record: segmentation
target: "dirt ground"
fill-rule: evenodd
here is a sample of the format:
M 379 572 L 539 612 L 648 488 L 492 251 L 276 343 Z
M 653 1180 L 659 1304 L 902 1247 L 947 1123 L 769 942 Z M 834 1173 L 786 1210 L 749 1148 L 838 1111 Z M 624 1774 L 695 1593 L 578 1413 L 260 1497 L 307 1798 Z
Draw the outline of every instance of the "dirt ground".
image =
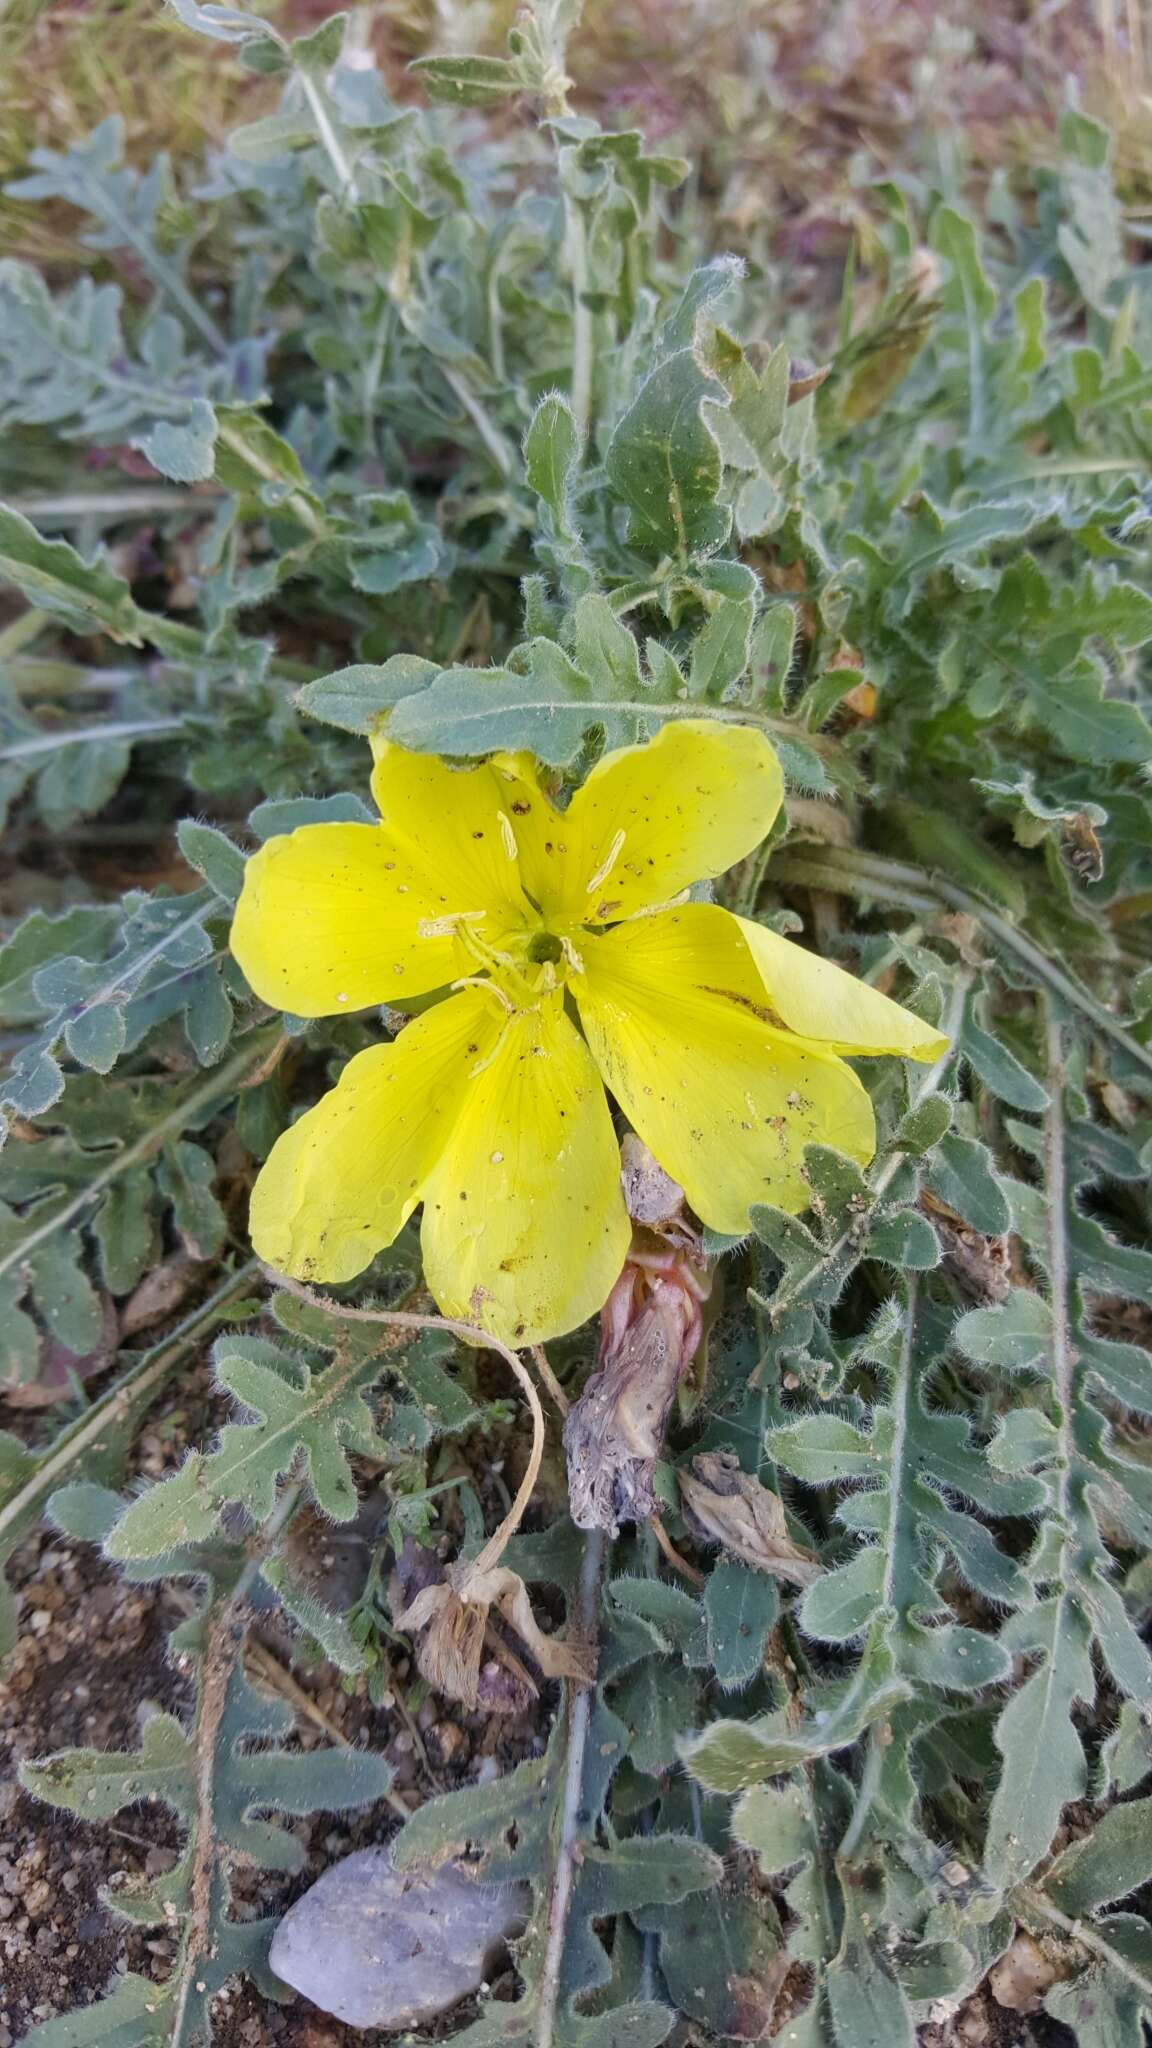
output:
M 167 1654 L 167 1636 L 188 1614 L 189 1588 L 127 1585 L 96 1548 L 49 1531 L 27 1542 L 9 1573 L 21 1599 L 20 1641 L 0 1680 L 0 2048 L 13 2048 L 37 2022 L 95 2001 L 124 1968 L 162 1981 L 171 1967 L 175 1944 L 163 1931 L 132 1928 L 109 1911 L 101 1899 L 133 1878 L 158 1876 L 176 1862 L 181 1836 L 177 1821 L 159 1804 L 138 1805 L 110 1821 L 90 1825 L 25 1795 L 15 1777 L 19 1763 L 74 1745 L 110 1751 L 138 1746 L 141 1717 L 157 1707 L 185 1714 L 192 1705 L 192 1686 Z M 340 1739 L 385 1753 L 394 1769 L 394 1795 L 412 1809 L 437 1792 L 503 1773 L 544 1745 L 549 1704 L 522 1719 L 449 1716 L 441 1702 L 428 1698 L 413 1716 L 400 1705 L 373 1707 L 362 1679 L 348 1693 L 333 1668 L 292 1664 L 294 1644 L 279 1623 L 270 1619 L 248 1674 L 296 1708 L 299 1745 L 310 1749 Z M 237 1887 L 237 1916 L 279 1915 L 340 1855 L 391 1838 L 400 1815 L 384 1803 L 355 1814 L 280 1821 L 306 1846 L 307 1865 L 297 1876 L 267 1873 Z M 349 2048 L 378 2038 L 329 2019 L 298 1997 L 277 2008 L 245 1983 L 229 1986 L 218 2006 L 213 2048 Z M 222 1411 L 203 1365 L 162 1400 L 137 1437 L 132 1463 L 140 1478 L 155 1479 L 179 1463 L 189 1442 L 209 1440 Z M 355 1548 L 319 1525 L 307 1533 L 318 1574 L 355 1574 Z M 393 1674 L 397 1694 L 411 1678 L 402 1660 Z M 459 2009 L 442 2023 L 445 2034 L 462 2024 Z M 514 1993 L 512 1974 L 493 1994 Z

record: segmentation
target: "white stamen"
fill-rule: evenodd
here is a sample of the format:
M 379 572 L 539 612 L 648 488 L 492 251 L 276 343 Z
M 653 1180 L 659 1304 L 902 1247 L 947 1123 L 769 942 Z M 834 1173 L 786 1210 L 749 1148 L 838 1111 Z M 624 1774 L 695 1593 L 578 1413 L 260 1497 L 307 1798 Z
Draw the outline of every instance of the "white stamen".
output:
M 450 913 L 437 918 L 425 919 L 420 920 L 417 925 L 417 936 L 429 939 L 455 935 L 456 927 L 463 924 L 475 924 L 484 921 L 486 913 L 481 910 L 470 912 Z
M 584 970 L 584 965 L 582 957 L 575 947 L 571 939 L 565 934 L 560 934 L 560 942 L 564 958 L 568 966 L 573 972 L 582 974 Z
M 498 985 L 485 977 L 473 976 L 459 978 L 450 985 L 454 992 L 469 987 L 475 987 L 493 996 L 503 1007 L 509 1016 L 516 1015 L 516 1008 L 512 1001 Z
M 507 856 L 512 861 L 518 860 L 518 846 L 513 828 L 510 819 L 502 810 L 497 813 L 504 848 Z
M 686 888 L 672 897 L 660 903 L 636 910 L 620 922 L 637 921 L 644 918 L 657 916 L 690 900 L 690 891 Z
M 591 894 L 597 891 L 609 876 L 617 862 L 625 843 L 625 832 L 621 829 L 614 837 L 607 855 L 601 865 L 586 886 L 586 893 Z

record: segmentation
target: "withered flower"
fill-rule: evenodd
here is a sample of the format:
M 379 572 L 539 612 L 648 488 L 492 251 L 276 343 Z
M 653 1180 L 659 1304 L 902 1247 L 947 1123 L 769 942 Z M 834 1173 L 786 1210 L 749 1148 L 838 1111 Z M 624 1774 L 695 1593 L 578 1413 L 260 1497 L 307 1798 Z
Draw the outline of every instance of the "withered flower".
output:
M 629 1135 L 622 1146 L 622 1183 L 635 1230 L 627 1262 L 601 1313 L 600 1365 L 569 1413 L 564 1430 L 571 1514 L 578 1527 L 616 1532 L 621 1521 L 645 1521 L 657 1510 L 652 1484 L 672 1401 L 702 1339 L 702 1308 L 711 1284 L 697 1234 L 685 1216 L 683 1190 L 664 1173 L 638 1138 Z
M 805 1587 L 820 1575 L 822 1568 L 812 1555 L 797 1547 L 788 1535 L 784 1507 L 778 1496 L 740 1468 L 738 1458 L 731 1452 L 717 1451 L 697 1455 L 691 1473 L 682 1470 L 677 1474 L 687 1521 L 702 1540 L 719 1543 L 735 1558 L 753 1568 Z
M 423 1587 L 395 1616 L 396 1625 L 414 1635 L 417 1666 L 430 1688 L 469 1707 L 509 1713 L 522 1712 L 536 1696 L 537 1687 L 521 1662 L 491 1623 L 493 1612 L 516 1634 L 546 1678 L 567 1678 L 587 1684 L 594 1674 L 585 1647 L 548 1636 L 537 1625 L 525 1584 L 518 1574 L 503 1565 L 482 1566 L 483 1552 L 478 1560 L 462 1560 L 449 1567 L 441 1582 Z

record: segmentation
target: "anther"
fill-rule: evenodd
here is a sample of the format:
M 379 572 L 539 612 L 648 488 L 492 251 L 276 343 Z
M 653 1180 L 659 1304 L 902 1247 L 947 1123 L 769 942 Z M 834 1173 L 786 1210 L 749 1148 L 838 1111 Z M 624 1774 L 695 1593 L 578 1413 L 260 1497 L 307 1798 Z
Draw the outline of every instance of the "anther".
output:
M 621 830 L 616 833 L 607 855 L 601 865 L 586 886 L 586 893 L 593 894 L 602 886 L 612 871 L 619 857 L 625 843 L 625 832 Z

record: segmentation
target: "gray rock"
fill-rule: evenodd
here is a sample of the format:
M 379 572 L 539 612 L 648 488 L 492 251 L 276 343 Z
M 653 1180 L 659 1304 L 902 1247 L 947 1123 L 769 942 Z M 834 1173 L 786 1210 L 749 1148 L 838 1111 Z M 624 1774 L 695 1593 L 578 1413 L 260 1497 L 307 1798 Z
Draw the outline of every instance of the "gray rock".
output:
M 488 1960 L 500 1942 L 524 1925 L 529 1896 L 526 1885 L 480 1886 L 459 1866 L 447 1865 L 427 1874 L 395 1869 L 388 1848 L 356 1851 L 331 1867 L 285 1915 L 271 1943 L 270 1962 L 275 1974 L 325 2012 L 356 2028 L 398 2028 L 429 2020 L 480 1987 Z

